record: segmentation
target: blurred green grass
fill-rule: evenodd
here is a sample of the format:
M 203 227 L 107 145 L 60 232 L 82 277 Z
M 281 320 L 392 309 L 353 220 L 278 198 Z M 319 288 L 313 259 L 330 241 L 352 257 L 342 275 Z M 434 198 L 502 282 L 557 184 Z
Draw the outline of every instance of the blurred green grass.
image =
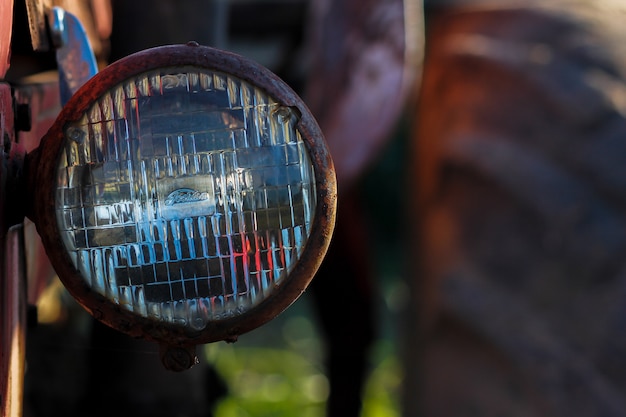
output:
M 206 356 L 227 383 L 229 392 L 215 410 L 215 417 L 323 417 L 325 413 L 325 402 L 328 396 L 329 386 L 323 364 L 323 344 L 310 317 L 302 306 L 306 301 L 297 301 L 299 305 L 264 327 L 242 337 L 236 344 L 214 344 L 206 346 Z M 396 355 L 394 344 L 391 340 L 379 339 L 372 350 L 371 355 L 370 371 L 363 398 L 363 417 L 399 417 L 398 399 L 401 377 L 399 362 Z
M 324 417 L 329 386 L 324 367 L 324 342 L 319 333 L 309 298 L 305 294 L 285 312 L 264 326 L 240 337 L 239 341 L 233 344 L 219 343 L 206 345 L 205 352 L 207 361 L 213 365 L 226 382 L 229 392 L 215 410 L 215 417 Z M 398 333 L 401 328 L 402 309 L 407 301 L 407 288 L 399 274 L 399 264 L 391 247 L 387 247 L 388 257 L 381 252 L 383 261 L 377 265 L 381 272 L 375 299 L 378 318 L 377 337 L 370 352 L 369 373 L 364 391 L 362 417 L 396 417 L 401 416 L 399 402 L 401 393 L 402 371 L 398 350 Z

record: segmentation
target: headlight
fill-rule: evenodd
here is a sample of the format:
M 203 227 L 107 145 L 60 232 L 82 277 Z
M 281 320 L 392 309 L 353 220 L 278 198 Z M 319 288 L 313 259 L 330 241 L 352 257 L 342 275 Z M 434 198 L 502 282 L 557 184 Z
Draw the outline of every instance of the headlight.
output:
M 327 248 L 334 224 L 336 189 L 333 166 L 319 128 L 303 103 L 282 81 L 260 66 L 234 54 L 192 44 L 157 48 L 132 55 L 109 66 L 89 81 L 72 97 L 30 161 L 35 199 L 34 218 L 51 261 L 65 286 L 94 317 L 127 334 L 149 338 L 164 344 L 165 361 L 186 362 L 178 356 L 197 344 L 236 339 L 238 335 L 265 323 L 291 304 L 307 287 Z

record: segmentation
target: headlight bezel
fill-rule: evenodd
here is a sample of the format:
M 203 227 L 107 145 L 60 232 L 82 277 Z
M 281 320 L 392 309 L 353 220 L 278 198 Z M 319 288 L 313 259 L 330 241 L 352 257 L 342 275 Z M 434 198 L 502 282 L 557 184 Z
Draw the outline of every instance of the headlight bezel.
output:
M 224 340 L 233 342 L 240 335 L 262 325 L 280 313 L 298 298 L 310 283 L 328 247 L 335 221 L 336 185 L 333 165 L 320 129 L 303 102 L 294 91 L 275 75 L 257 63 L 235 54 L 191 43 L 186 45 L 174 45 L 159 47 L 143 51 L 117 61 L 101 71 L 74 94 L 41 142 L 39 149 L 29 156 L 29 178 L 33 199 L 31 213 L 52 264 L 69 292 L 98 320 L 131 336 L 147 338 L 169 346 L 187 346 Z M 191 66 L 232 75 L 264 91 L 283 106 L 296 110 L 299 115 L 298 130 L 308 151 L 314 170 L 317 199 L 314 218 L 306 244 L 301 256 L 288 278 L 274 288 L 273 292 L 256 306 L 240 315 L 209 322 L 203 330 L 197 331 L 172 325 L 136 315 L 91 289 L 74 266 L 62 241 L 55 214 L 56 202 L 55 172 L 65 139 L 65 130 L 67 126 L 81 118 L 91 105 L 114 86 L 142 73 L 164 67 L 187 67 Z

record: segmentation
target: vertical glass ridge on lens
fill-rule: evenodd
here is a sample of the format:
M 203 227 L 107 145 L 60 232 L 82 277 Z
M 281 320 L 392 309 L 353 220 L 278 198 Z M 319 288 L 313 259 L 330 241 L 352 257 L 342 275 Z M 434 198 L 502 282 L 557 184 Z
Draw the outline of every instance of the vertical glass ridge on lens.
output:
M 59 160 L 57 176 L 57 221 L 70 258 L 92 289 L 124 307 L 143 316 L 200 330 L 207 322 L 241 314 L 259 303 L 286 277 L 300 257 L 310 231 L 315 205 L 315 184 L 312 164 L 296 125 L 299 118 L 289 108 L 283 107 L 261 90 L 239 79 L 223 74 L 194 68 L 151 71 L 116 86 L 101 97 L 80 119 L 66 128 L 64 149 Z

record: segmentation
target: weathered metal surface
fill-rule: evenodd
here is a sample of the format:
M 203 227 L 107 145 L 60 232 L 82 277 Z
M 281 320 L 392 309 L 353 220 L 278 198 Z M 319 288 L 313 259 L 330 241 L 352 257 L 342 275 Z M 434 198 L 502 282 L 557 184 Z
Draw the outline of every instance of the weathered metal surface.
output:
M 65 104 L 74 93 L 88 80 L 98 72 L 97 62 L 86 32 L 83 26 L 76 16 L 58 7 L 53 7 L 50 11 L 49 15 L 50 33 L 55 50 L 59 76 L 59 86 L 61 97 L 61 103 Z
M 27 16 L 32 48 L 35 51 L 48 51 L 51 46 L 48 37 L 46 26 L 46 2 L 43 0 L 25 0 Z
M 412 176 L 416 182 L 414 235 L 420 237 L 413 250 L 421 259 L 415 294 L 421 320 L 420 345 L 411 350 L 423 352 L 418 365 L 407 369 L 407 379 L 417 380 L 406 400 L 406 414 L 451 416 L 471 414 L 519 416 L 625 416 L 626 362 L 626 262 L 626 140 L 626 69 L 624 7 L 613 1 L 497 2 L 464 2 L 464 7 L 447 4 L 428 15 L 427 55 L 416 127 L 416 141 Z
M 11 40 L 13 17 L 13 0 L 0 0 L 0 79 L 3 79 L 9 67 L 10 63 Z
M 111 0 L 92 0 L 88 1 L 72 0 L 25 0 L 26 9 L 32 48 L 34 51 L 43 52 L 53 49 L 54 45 L 47 27 L 48 13 L 53 7 L 59 7 L 77 17 L 84 27 L 91 46 L 98 59 L 105 59 L 108 52 L 108 38 L 111 32 L 112 21 Z

